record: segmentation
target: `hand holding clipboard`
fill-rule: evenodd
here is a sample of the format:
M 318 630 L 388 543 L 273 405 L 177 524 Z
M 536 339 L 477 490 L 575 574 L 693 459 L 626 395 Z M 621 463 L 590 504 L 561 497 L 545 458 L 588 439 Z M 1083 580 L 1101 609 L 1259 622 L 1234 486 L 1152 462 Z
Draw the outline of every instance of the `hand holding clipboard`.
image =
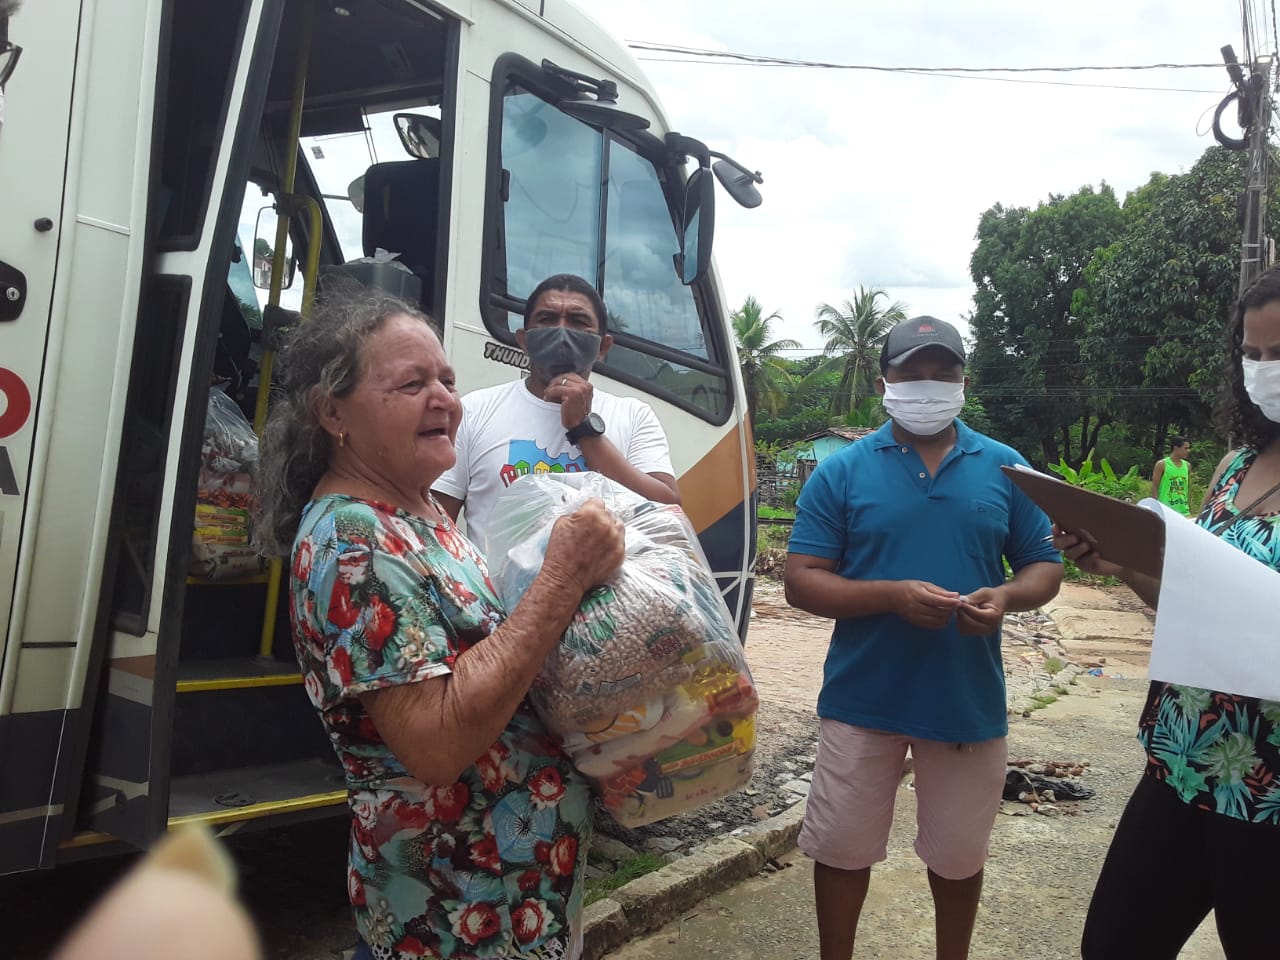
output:
M 1108 561 L 1155 578 L 1161 577 L 1166 526 L 1160 516 L 1148 509 L 1069 484 L 1052 476 L 1024 467 L 1002 466 L 1004 473 L 1045 512 L 1057 527 L 1092 543 L 1098 555 Z

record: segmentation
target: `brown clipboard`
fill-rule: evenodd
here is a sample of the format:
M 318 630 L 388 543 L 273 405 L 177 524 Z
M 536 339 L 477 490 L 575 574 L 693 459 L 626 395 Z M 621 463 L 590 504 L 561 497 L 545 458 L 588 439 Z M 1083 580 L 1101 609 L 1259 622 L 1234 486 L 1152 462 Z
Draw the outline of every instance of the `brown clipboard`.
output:
M 1022 490 L 1063 530 L 1083 536 L 1094 543 L 1100 556 L 1110 561 L 1157 578 L 1162 575 L 1165 526 L 1163 518 L 1149 509 L 1079 487 L 1038 472 L 1007 466 L 1001 466 L 1008 478 Z

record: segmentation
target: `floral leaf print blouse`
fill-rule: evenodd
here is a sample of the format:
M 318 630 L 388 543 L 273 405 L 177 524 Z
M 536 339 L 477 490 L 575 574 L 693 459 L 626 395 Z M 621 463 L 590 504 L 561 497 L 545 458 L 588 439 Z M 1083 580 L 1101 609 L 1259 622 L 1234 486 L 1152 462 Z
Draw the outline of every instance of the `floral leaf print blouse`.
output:
M 1184 802 L 1234 818 L 1280 826 L 1280 703 L 1156 681 L 1151 687 L 1140 722 L 1139 737 L 1147 752 L 1147 774 L 1170 785 Z M 1280 514 L 1265 514 L 1242 519 L 1224 531 L 1221 539 L 1271 567 L 1280 570 Z M 1209 530 L 1217 530 L 1237 515 L 1236 493 L 1257 452 L 1245 447 L 1229 462 L 1196 522 Z
M 582 882 L 591 823 L 589 790 L 525 702 L 494 745 L 450 786 L 428 786 L 412 777 L 384 743 L 358 699 L 359 694 L 448 674 L 457 655 L 484 640 L 504 618 L 480 555 L 450 523 L 438 525 L 384 504 L 331 494 L 307 505 L 294 546 L 291 585 L 293 637 L 307 692 L 322 719 L 346 775 L 352 819 L 349 855 L 349 893 L 358 930 L 378 958 L 554 958 L 574 956 L 583 891 Z

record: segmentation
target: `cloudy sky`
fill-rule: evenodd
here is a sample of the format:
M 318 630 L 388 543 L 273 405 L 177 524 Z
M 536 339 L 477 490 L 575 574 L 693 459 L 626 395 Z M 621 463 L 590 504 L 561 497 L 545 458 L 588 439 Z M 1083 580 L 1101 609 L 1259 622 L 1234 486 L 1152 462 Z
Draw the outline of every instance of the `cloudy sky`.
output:
M 744 211 L 722 194 L 717 205 L 717 263 L 730 305 L 752 294 L 786 319 L 775 332 L 817 347 L 822 341 L 811 323 L 816 303 L 844 301 L 859 284 L 883 288 L 916 312 L 959 321 L 972 307 L 968 265 L 979 215 L 992 204 L 1025 205 L 1106 180 L 1121 196 L 1156 172 L 1185 171 L 1211 142 L 1211 111 L 1229 85 L 1224 69 L 1031 75 L 1025 79 L 1192 89 L 1205 92 L 1159 92 L 831 70 L 643 62 L 676 129 L 698 137 L 765 175 L 763 206 Z M 688 2 L 684 0 L 591 0 L 585 7 L 620 38 L 799 59 L 901 66 L 1054 66 L 1221 62 L 1219 48 L 1228 42 L 1243 54 L 1240 4 L 1223 0 L 1086 0 L 1050 5 L 1017 0 L 967 0 L 963 3 L 914 0 L 821 0 Z

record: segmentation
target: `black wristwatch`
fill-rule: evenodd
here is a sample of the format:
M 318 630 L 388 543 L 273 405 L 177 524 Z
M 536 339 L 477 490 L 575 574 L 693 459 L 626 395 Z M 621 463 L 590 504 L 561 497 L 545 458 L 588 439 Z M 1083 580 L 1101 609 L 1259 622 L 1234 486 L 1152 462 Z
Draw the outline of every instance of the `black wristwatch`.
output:
M 605 424 L 602 418 L 596 413 L 589 413 L 583 421 L 566 432 L 566 439 L 572 444 L 576 445 L 585 437 L 591 437 L 602 436 L 605 432 Z

